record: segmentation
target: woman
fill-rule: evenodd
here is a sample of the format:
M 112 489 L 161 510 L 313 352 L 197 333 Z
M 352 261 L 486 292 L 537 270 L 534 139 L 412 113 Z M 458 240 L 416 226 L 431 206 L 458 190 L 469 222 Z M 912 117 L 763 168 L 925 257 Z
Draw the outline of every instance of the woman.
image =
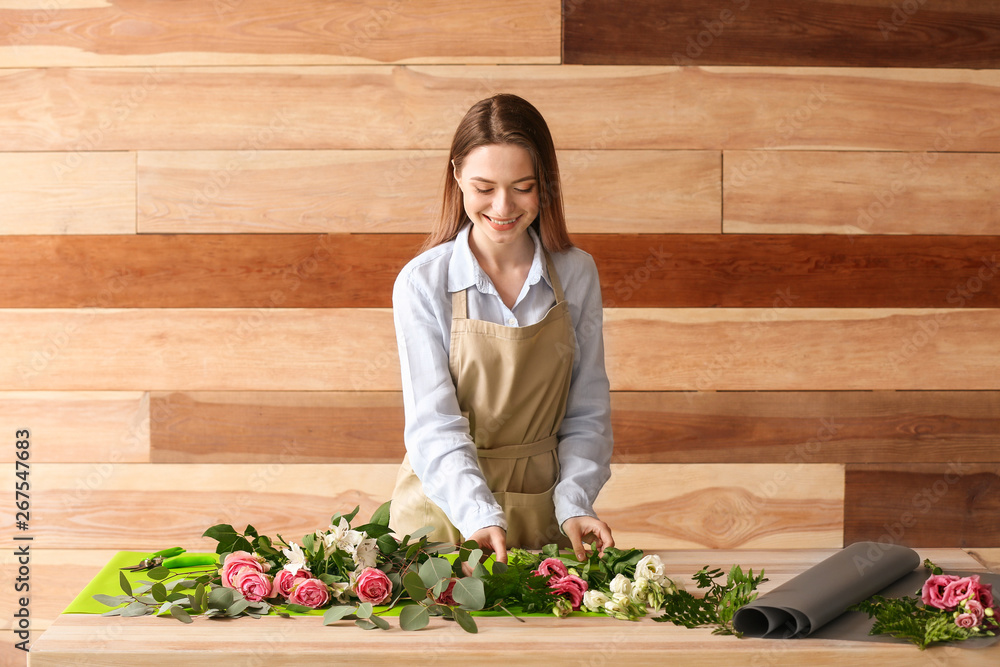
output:
M 584 541 L 592 542 L 599 551 L 614 544 L 610 528 L 594 513 L 593 502 L 610 475 L 611 439 L 609 386 L 604 364 L 601 297 L 597 271 L 591 255 L 573 247 L 566 230 L 555 150 L 546 122 L 532 105 L 515 95 L 496 95 L 471 107 L 453 137 L 446 175 L 442 216 L 420 254 L 403 268 L 394 285 L 393 311 L 402 372 L 406 453 L 392 498 L 390 525 L 399 537 L 431 524 L 433 541 L 473 540 L 504 563 L 508 547 L 539 548 L 550 542 L 572 547 L 578 559 L 585 558 Z

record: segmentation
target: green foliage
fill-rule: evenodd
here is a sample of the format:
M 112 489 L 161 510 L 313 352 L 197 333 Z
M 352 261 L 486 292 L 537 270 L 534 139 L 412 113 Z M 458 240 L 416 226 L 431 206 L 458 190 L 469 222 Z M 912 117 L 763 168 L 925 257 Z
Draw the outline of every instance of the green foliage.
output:
M 963 628 L 956 625 L 951 614 L 923 605 L 919 599 L 907 596 L 900 598 L 888 598 L 876 595 L 849 608 L 850 611 L 859 611 L 876 620 L 869 635 L 885 634 L 910 641 L 922 650 L 933 643 L 964 640 L 976 636 L 992 636 L 994 632 Z
M 689 628 L 700 627 L 714 627 L 713 634 L 742 636 L 732 627 L 732 619 L 736 610 L 754 600 L 757 596 L 756 588 L 766 580 L 763 570 L 756 576 L 751 569 L 744 573 L 739 565 L 733 565 L 723 585 L 718 580 L 725 575 L 724 571 L 717 568 L 710 571 L 707 565 L 692 576 L 699 589 L 708 589 L 702 598 L 698 598 L 686 591 L 679 590 L 674 594 L 666 596 L 662 615 L 653 620 L 660 622 L 669 622 Z

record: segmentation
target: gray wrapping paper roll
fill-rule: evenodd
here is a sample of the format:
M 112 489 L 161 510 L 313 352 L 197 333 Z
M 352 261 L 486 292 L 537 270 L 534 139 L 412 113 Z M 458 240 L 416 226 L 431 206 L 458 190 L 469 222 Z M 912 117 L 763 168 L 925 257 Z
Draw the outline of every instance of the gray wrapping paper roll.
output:
M 859 542 L 849 546 L 738 610 L 733 617 L 733 628 L 749 637 L 789 638 L 807 636 L 844 613 L 847 608 L 877 593 L 913 571 L 922 561 L 913 549 L 897 545 L 885 545 L 872 542 Z

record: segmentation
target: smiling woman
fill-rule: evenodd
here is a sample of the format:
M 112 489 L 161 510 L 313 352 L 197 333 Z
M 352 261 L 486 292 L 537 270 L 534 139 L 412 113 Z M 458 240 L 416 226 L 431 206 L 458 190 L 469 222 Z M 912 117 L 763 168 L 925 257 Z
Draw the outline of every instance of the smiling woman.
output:
M 559 174 L 552 137 L 543 118 L 531 104 L 514 95 L 498 95 L 475 104 L 460 124 L 451 145 L 441 218 L 421 253 L 401 271 L 394 286 L 393 309 L 401 363 L 407 451 L 393 493 L 390 525 L 400 537 L 431 525 L 431 540 L 457 542 L 470 538 L 505 562 L 507 547 L 539 548 L 551 542 L 573 547 L 582 559 L 586 540 L 600 551 L 614 544 L 610 528 L 594 514 L 593 503 L 610 474 L 611 434 L 609 385 L 604 363 L 601 296 L 596 268 L 591 255 L 571 246 L 563 214 Z

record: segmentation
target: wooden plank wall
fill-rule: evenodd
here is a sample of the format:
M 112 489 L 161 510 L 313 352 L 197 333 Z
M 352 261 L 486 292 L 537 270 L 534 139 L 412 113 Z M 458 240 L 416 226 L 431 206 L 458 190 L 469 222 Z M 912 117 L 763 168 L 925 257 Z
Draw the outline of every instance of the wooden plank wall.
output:
M 359 505 L 367 513 L 388 496 L 402 451 L 398 366 L 389 308 L 392 279 L 431 227 L 452 131 L 470 104 L 500 90 L 524 95 L 547 116 L 559 150 L 573 240 L 594 255 L 601 270 L 616 441 L 614 476 L 599 502 L 620 543 L 648 548 L 836 547 L 864 538 L 922 546 L 1000 547 L 1000 258 L 1000 11 L 991 3 L 852 1 L 634 2 L 628 12 L 594 0 L 489 0 L 465 6 L 450 2 L 221 0 L 211 3 L 0 1 L 0 366 L 3 460 L 13 468 L 15 429 L 31 429 L 31 519 L 34 628 L 44 628 L 112 550 L 202 546 L 201 530 L 220 520 L 296 536 L 325 524 L 331 512 Z M 9 502 L 0 511 L 6 536 L 15 519 Z M 17 563 L 1 558 L 7 591 Z M 11 627 L 7 595 L 0 622 Z

